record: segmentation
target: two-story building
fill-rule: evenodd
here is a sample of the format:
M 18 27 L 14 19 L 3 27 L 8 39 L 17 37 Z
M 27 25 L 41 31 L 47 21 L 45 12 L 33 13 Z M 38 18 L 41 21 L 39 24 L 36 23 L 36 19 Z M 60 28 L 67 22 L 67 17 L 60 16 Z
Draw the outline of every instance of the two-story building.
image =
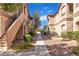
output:
M 79 3 L 74 3 L 73 6 L 73 10 L 74 8 L 73 13 L 73 30 L 75 31 L 79 31 Z
M 56 18 L 52 15 L 48 15 L 48 17 L 47 17 L 49 22 L 48 25 L 48 29 L 52 35 L 52 32 L 56 31 L 55 30 L 54 26 L 55 24 L 55 19 L 53 18 Z M 53 19 L 53 20 L 52 21 L 52 19 Z
M 56 32 L 58 35 L 61 35 L 61 32 L 63 32 L 63 31 L 72 31 L 73 30 L 73 18 L 72 17 L 70 17 L 73 14 L 73 4 L 72 3 L 61 3 L 61 4 L 59 4 L 58 12 L 56 14 L 53 15 L 48 15 L 47 19 L 48 18 L 49 23 L 48 23 L 48 27 L 49 27 L 50 32 L 52 32 L 54 30 L 54 32 Z M 51 24 L 53 24 L 53 26 Z M 49 26 L 50 24 L 51 26 Z M 52 27 L 52 28 L 51 27 Z M 52 29 L 53 28 L 53 29 Z M 51 29 L 51 30 L 50 29 Z

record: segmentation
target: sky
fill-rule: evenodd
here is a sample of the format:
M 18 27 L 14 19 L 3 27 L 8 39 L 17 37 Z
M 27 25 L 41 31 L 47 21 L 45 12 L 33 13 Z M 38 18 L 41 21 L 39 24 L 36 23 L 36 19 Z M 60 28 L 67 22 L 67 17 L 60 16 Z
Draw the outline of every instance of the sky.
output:
M 34 12 L 37 10 L 39 13 L 41 24 L 40 28 L 41 26 L 41 28 L 47 25 L 48 24 L 47 15 L 51 14 L 55 14 L 58 10 L 58 3 L 29 3 L 28 6 L 28 8 L 30 16 L 33 16 Z

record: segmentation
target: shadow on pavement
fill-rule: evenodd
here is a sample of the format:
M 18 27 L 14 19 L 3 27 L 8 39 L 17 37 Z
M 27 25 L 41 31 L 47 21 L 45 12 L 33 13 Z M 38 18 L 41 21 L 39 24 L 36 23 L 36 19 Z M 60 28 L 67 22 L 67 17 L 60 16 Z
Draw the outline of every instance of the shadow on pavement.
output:
M 50 56 L 74 56 L 76 55 L 72 53 L 71 47 L 65 47 L 66 44 L 54 44 L 56 45 L 47 46 L 48 50 L 50 54 Z

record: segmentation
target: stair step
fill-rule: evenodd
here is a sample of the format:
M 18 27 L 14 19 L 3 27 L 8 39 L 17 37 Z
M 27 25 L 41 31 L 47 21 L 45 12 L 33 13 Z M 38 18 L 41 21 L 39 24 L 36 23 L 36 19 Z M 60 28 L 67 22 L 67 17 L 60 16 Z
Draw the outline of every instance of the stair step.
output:
M 3 39 L 0 39 L 0 41 L 6 41 L 4 37 Z
M 0 47 L 5 47 L 5 45 L 0 45 Z
M 0 44 L 5 44 L 5 42 L 0 42 Z
M 6 35 L 5 35 L 1 37 L 0 38 L 0 51 L 7 51 L 6 40 Z

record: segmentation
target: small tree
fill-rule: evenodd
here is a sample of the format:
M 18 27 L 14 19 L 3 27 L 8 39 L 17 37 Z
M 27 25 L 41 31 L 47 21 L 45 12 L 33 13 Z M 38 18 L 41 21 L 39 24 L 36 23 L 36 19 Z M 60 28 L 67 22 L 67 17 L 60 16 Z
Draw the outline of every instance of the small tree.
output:
M 47 31 L 47 26 L 44 26 L 43 30 L 46 31 Z
M 5 11 L 12 12 L 17 10 L 18 7 L 19 9 L 22 5 L 23 4 L 19 4 L 11 3 L 2 3 L 1 5 L 0 3 L 1 8 Z
M 41 23 L 39 18 L 39 14 L 36 10 L 33 15 L 34 24 L 34 28 L 35 30 L 39 27 Z

